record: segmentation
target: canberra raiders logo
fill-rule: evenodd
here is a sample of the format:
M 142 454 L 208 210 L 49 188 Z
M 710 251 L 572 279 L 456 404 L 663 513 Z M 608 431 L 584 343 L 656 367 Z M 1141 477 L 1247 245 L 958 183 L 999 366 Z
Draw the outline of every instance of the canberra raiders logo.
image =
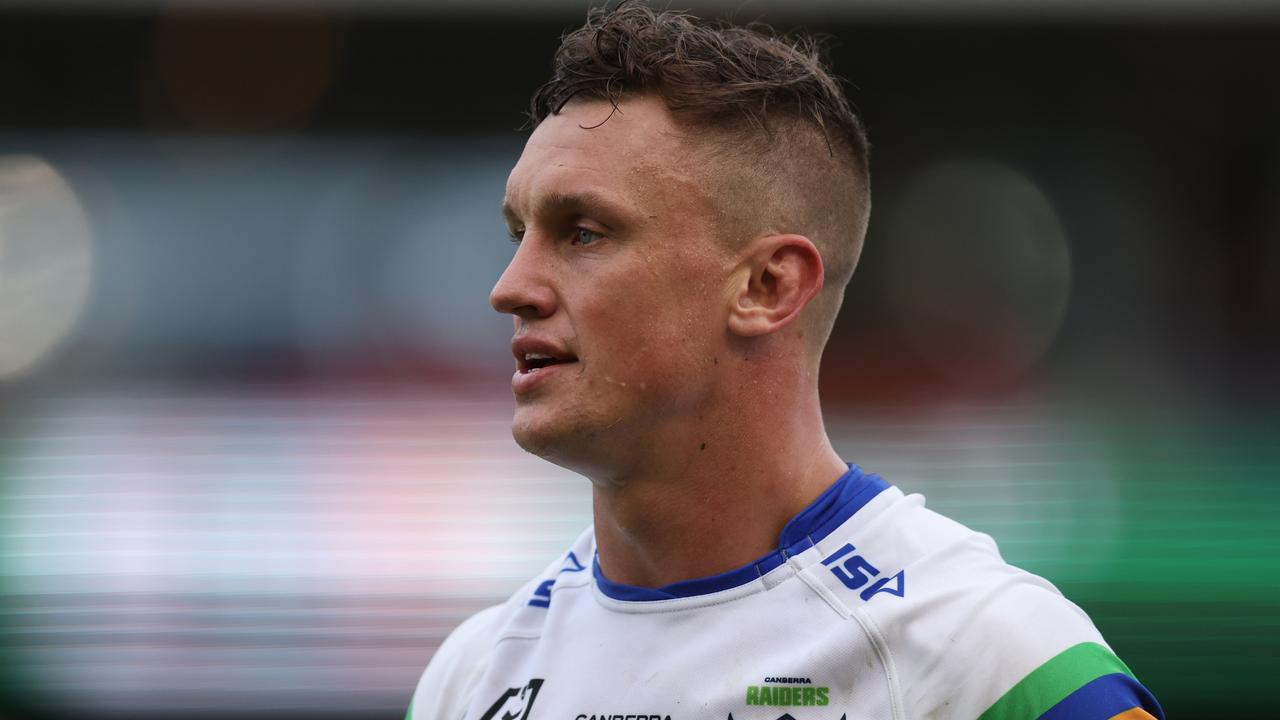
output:
M 480 720 L 527 720 L 544 679 L 535 678 L 530 680 L 525 686 L 507 689 L 489 708 Z

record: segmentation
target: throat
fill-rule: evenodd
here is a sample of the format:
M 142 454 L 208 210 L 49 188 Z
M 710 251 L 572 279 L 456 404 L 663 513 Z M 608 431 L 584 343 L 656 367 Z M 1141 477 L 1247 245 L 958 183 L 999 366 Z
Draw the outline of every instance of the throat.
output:
M 611 581 L 636 587 L 655 588 L 678 582 L 715 575 L 746 565 L 775 550 L 781 530 L 792 514 L 784 511 L 775 518 L 754 518 L 744 505 L 719 499 L 720 494 L 707 488 L 665 489 L 655 497 L 636 497 L 651 494 L 630 489 L 596 487 L 593 493 L 596 535 L 602 573 Z
M 601 571 L 612 582 L 649 588 L 720 574 L 742 567 L 778 549 L 783 528 L 846 473 L 849 468 L 829 446 L 812 456 L 801 453 L 802 462 L 752 465 L 742 462 L 742 457 L 709 459 L 707 464 L 692 460 L 678 473 L 644 477 L 629 477 L 619 483 L 593 484 L 593 511 Z M 697 459 L 711 454 L 711 450 L 690 452 Z

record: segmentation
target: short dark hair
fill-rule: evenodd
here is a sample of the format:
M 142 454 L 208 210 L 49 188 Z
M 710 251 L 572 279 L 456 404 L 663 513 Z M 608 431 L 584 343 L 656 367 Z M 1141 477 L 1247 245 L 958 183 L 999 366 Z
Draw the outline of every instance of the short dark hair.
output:
M 706 143 L 709 158 L 723 171 L 704 178 L 723 204 L 720 210 L 736 240 L 757 232 L 797 232 L 810 237 L 822 254 L 825 270 L 824 290 L 810 307 L 818 332 L 810 334 L 820 351 L 830 333 L 862 247 L 870 209 L 868 142 L 863 123 L 851 108 L 840 83 L 827 69 L 818 41 L 802 33 L 783 36 L 761 22 L 743 26 L 705 21 L 683 12 L 656 11 L 640 3 L 625 2 L 614 9 L 591 9 L 585 25 L 564 35 L 554 57 L 552 78 L 533 93 L 529 114 L 534 127 L 576 98 L 610 102 L 616 107 L 628 96 L 652 95 L 660 98 L 675 120 L 714 142 Z
M 714 124 L 743 120 L 768 132 L 771 118 L 801 119 L 812 123 L 823 132 L 828 142 L 842 142 L 865 172 L 869 145 L 863 123 L 851 109 L 840 82 L 826 69 L 820 42 L 806 34 L 782 35 L 763 23 L 740 26 L 708 22 L 683 12 L 654 10 L 640 3 L 625 3 L 613 10 L 594 8 L 583 26 L 565 35 L 553 59 L 553 75 L 532 97 L 529 113 L 534 126 L 578 96 L 617 102 L 625 93 L 658 95 L 675 117 Z

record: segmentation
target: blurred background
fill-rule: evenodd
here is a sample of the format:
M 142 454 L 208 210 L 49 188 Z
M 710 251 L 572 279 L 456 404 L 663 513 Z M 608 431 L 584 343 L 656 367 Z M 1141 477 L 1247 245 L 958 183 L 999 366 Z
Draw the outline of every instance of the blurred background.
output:
M 549 562 L 590 521 L 587 481 L 521 453 L 509 438 L 509 322 L 489 309 L 486 295 L 512 253 L 498 211 L 506 174 L 524 143 L 523 111 L 563 31 L 581 23 L 585 2 L 331 2 L 319 3 L 30 3 L 0 5 L 0 717 L 399 718 L 432 651 L 464 616 L 502 599 Z M 824 363 L 823 393 L 832 436 L 843 455 L 998 540 L 1007 560 L 1047 576 L 1084 608 L 1173 718 L 1275 717 L 1269 688 L 1280 654 L 1280 88 L 1280 7 L 1262 2 L 821 2 L 693 4 L 703 11 L 829 34 L 834 64 L 871 129 L 875 207 L 867 246 Z

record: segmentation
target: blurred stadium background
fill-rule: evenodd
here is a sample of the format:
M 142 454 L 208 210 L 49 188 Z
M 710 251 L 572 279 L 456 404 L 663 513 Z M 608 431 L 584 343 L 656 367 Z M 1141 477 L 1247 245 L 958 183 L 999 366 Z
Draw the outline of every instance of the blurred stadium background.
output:
M 520 453 L 508 436 L 509 323 L 487 308 L 487 292 L 511 254 L 497 210 L 506 174 L 523 144 L 522 111 L 563 30 L 581 22 L 582 2 L 405 2 L 293 4 L 24 3 L 0 8 L 0 717 L 398 718 L 438 642 L 467 614 L 502 599 L 590 522 L 586 481 Z M 968 2 L 726 3 L 694 6 L 830 34 L 835 64 L 872 131 L 875 207 L 868 245 L 824 365 L 824 394 L 834 440 L 846 456 L 997 539 L 1009 560 L 1051 578 L 1088 612 L 1173 718 L 1275 717 L 1269 689 L 1280 654 L 1280 89 L 1280 10 L 1253 2 Z

